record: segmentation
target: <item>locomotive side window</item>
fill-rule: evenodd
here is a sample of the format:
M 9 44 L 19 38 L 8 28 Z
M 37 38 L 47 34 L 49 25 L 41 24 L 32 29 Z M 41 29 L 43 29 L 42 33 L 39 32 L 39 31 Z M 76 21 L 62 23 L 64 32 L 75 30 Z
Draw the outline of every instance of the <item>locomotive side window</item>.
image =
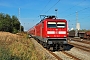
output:
M 56 28 L 56 22 L 48 22 L 47 27 L 50 28 Z
M 66 23 L 64 22 L 57 22 L 57 27 L 60 28 L 64 28 L 66 25 Z

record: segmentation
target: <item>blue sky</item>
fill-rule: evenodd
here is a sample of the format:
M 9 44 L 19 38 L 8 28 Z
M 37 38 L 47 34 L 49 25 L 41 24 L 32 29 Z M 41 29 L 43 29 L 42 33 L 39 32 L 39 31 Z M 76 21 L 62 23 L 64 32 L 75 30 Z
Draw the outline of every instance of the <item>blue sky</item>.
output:
M 0 14 L 1 12 L 3 13 L 11 15 L 11 16 L 14 15 L 18 17 L 19 13 L 18 14 L 19 10 L 20 7 L 20 21 L 23 26 L 24 26 L 25 30 L 27 30 L 34 26 L 34 25 L 40 21 L 40 19 L 39 15 L 55 15 L 55 9 L 58 9 L 57 14 L 58 18 L 65 19 L 68 21 L 69 27 L 69 28 L 73 28 L 71 27 L 75 28 L 76 20 L 76 10 L 78 13 L 78 22 L 79 22 L 81 26 L 80 28 L 83 29 L 90 29 L 90 0 L 0 0 Z

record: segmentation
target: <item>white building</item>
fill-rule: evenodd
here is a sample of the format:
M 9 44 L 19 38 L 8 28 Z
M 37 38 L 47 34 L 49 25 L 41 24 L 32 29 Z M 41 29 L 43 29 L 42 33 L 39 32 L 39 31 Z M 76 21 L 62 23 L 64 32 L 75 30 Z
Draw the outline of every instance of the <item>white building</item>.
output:
M 77 23 L 76 28 L 76 29 L 80 30 L 80 23 Z

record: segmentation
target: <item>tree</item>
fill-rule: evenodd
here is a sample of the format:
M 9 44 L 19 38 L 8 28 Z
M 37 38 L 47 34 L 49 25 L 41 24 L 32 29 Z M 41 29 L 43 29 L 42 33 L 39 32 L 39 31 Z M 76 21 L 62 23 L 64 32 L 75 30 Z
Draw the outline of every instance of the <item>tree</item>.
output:
M 5 25 L 4 22 L 5 15 L 2 13 L 0 13 L 0 31 L 4 31 L 4 27 L 3 26 Z
M 4 22 L 4 26 L 3 26 L 5 29 L 5 31 L 10 32 L 12 32 L 12 28 L 11 23 L 12 22 L 11 17 L 7 14 L 6 13 L 4 20 L 3 24 Z
M 13 30 L 15 30 L 15 29 L 19 31 L 20 27 L 19 28 L 20 24 L 20 23 L 17 17 L 16 16 L 12 16 L 12 22 Z
M 0 31 L 12 32 L 13 34 L 13 32 L 16 33 L 19 31 L 20 27 L 20 23 L 17 17 L 13 15 L 11 18 L 10 15 L 6 14 L 0 13 Z M 24 27 L 23 29 L 23 26 L 21 28 L 23 32 Z

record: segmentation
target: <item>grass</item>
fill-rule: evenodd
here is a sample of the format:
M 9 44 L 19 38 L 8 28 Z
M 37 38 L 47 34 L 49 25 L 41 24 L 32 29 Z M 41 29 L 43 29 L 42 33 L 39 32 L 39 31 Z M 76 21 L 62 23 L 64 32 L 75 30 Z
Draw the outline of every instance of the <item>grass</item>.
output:
M 38 55 L 38 53 L 35 49 L 35 48 L 33 44 L 30 40 L 31 39 L 28 39 L 26 34 L 22 34 L 22 36 L 16 35 L 17 34 L 12 34 L 8 32 L 0 32 L 0 60 L 46 60 L 44 59 L 45 57 L 41 55 Z

